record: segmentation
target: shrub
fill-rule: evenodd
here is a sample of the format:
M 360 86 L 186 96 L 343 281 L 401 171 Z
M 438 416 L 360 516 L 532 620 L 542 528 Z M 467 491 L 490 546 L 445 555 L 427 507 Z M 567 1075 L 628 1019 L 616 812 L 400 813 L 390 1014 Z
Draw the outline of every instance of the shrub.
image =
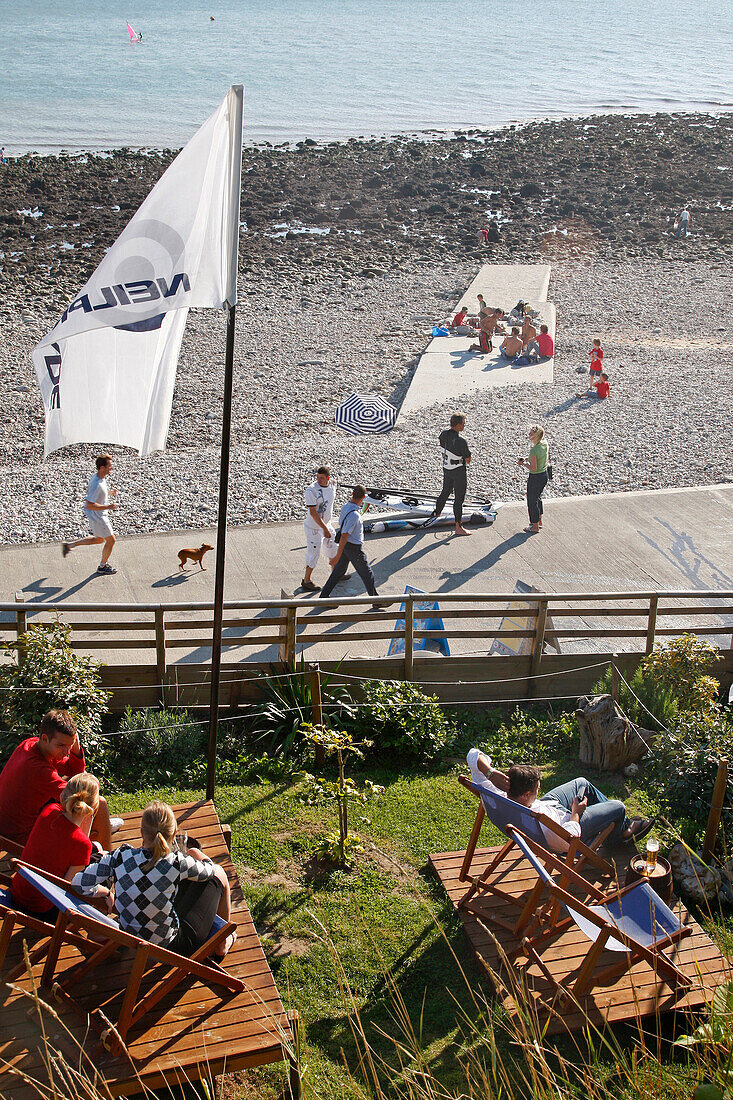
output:
M 622 709 L 635 725 L 646 726 L 651 715 L 662 726 L 670 726 L 680 715 L 688 713 L 713 717 L 716 710 L 720 684 L 710 674 L 717 657 L 716 649 L 705 641 L 687 634 L 666 643 L 659 644 L 641 662 L 630 681 L 630 690 L 622 680 L 619 689 L 619 702 Z M 611 689 L 611 669 L 594 688 L 595 693 L 609 693 Z
M 148 709 L 134 711 L 128 707 L 121 720 L 119 731 L 111 737 L 108 757 L 110 774 L 122 790 L 134 791 L 142 788 L 173 785 L 192 786 L 202 783 L 205 777 L 208 730 L 206 723 L 197 723 L 186 710 Z
M 268 754 L 301 759 L 305 746 L 302 727 L 313 719 L 311 682 L 302 657 L 300 662 L 292 666 L 287 675 L 277 675 L 271 665 L 271 676 L 261 684 L 262 700 L 251 710 L 253 730 L 256 740 L 265 742 L 263 749 Z M 332 676 L 321 674 L 321 697 L 326 719 L 335 723 L 347 720 L 354 715 L 353 703 L 346 687 L 332 683 Z
M 387 751 L 404 760 L 427 760 L 438 756 L 446 747 L 450 739 L 450 730 L 444 711 L 436 696 L 427 696 L 411 683 L 392 681 L 366 681 L 363 686 L 362 698 L 355 721 L 356 737 L 374 741 L 374 751 L 380 755 Z
M 107 710 L 109 694 L 100 687 L 99 663 L 91 658 L 78 655 L 70 646 L 70 626 L 57 621 L 50 625 L 32 625 L 22 637 L 24 660 L 19 664 L 17 653 L 5 644 L 5 651 L 13 653 L 15 664 L 0 668 L 0 714 L 4 728 L 0 735 L 0 759 L 5 760 L 23 738 L 37 735 L 41 719 L 48 710 L 56 708 L 71 710 L 78 727 L 85 753 L 97 773 L 104 773 L 104 752 L 101 731 L 102 719 Z
M 670 815 L 675 821 L 690 820 L 701 826 L 706 822 L 711 805 L 719 758 L 733 755 L 733 725 L 728 712 L 718 711 L 713 715 L 684 715 L 667 731 L 661 733 L 656 745 L 652 769 L 652 774 L 660 800 L 667 806 Z M 728 781 L 725 799 L 726 808 L 733 806 L 733 776 Z

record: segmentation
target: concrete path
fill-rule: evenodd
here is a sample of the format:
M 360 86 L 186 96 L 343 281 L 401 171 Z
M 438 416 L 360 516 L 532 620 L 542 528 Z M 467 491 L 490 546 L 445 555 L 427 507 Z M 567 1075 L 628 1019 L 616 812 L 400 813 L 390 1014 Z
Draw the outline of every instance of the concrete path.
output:
M 433 338 L 421 357 L 400 410 L 398 424 L 417 411 L 438 403 L 447 404 L 466 394 L 485 387 L 551 382 L 553 378 L 553 359 L 526 367 L 513 367 L 500 357 L 499 346 L 504 337 L 494 338 L 495 350 L 487 355 L 468 352 L 470 345 L 477 342 L 473 337 L 450 336 Z M 521 299 L 527 301 L 540 312 L 539 322 L 547 323 L 554 339 L 556 317 L 554 305 L 547 301 L 550 273 L 550 265 L 509 265 L 496 264 L 483 266 L 463 296 L 450 313 L 450 320 L 464 303 L 472 314 L 478 313 L 477 296 L 481 292 L 488 306 L 499 306 L 507 312 Z
M 733 590 L 733 558 L 730 533 L 733 528 L 733 484 L 713 487 L 548 499 L 543 532 L 535 537 L 521 533 L 527 521 L 525 505 L 516 502 L 501 509 L 494 527 L 474 529 L 472 538 L 454 538 L 448 529 L 384 533 L 367 538 L 366 548 L 381 594 L 403 593 L 406 584 L 428 592 L 511 592 L 519 579 L 544 592 L 642 590 Z M 0 602 L 11 602 L 19 590 L 28 602 L 40 601 L 146 603 L 203 602 L 213 600 L 214 554 L 208 554 L 206 571 L 178 572 L 177 551 L 183 547 L 215 542 L 215 532 L 209 529 L 120 539 L 113 555 L 119 572 L 113 577 L 97 576 L 98 548 L 80 548 L 63 560 L 59 544 L 1 547 L 0 552 Z M 297 523 L 236 528 L 228 532 L 226 599 L 280 598 L 281 590 L 297 594 L 303 571 L 304 530 Z M 356 576 L 339 585 L 334 595 L 361 595 L 364 589 Z M 273 660 L 273 647 L 242 651 L 241 658 Z M 387 643 L 375 642 L 359 647 L 366 655 L 384 655 Z M 150 653 L 127 650 L 123 661 L 151 661 Z M 180 651 L 180 660 L 204 660 L 207 653 Z M 326 563 L 316 570 L 316 580 L 326 580 Z M 331 644 L 321 655 L 338 656 Z M 476 639 L 464 649 L 478 650 Z M 319 656 L 317 645 L 308 656 Z

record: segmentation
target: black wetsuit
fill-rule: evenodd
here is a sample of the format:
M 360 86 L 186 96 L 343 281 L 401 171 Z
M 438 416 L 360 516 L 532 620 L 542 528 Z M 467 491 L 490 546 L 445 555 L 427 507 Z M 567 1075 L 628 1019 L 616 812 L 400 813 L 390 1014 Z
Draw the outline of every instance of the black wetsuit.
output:
M 454 428 L 448 428 L 441 433 L 439 438 L 443 459 L 443 486 L 435 507 L 434 516 L 440 516 L 452 492 L 454 497 L 453 509 L 456 523 L 460 525 L 462 521 L 462 509 L 467 487 L 467 477 L 466 460 L 471 458 L 471 453 L 465 440 Z

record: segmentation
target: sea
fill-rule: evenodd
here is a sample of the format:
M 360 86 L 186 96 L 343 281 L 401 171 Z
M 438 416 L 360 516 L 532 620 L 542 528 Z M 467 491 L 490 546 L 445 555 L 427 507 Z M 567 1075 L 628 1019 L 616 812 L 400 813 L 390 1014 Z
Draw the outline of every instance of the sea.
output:
M 733 0 L 400 0 L 0 0 L 0 142 L 9 154 L 106 149 L 116 147 L 178 147 L 186 141 L 234 83 L 245 84 L 245 141 L 274 143 L 494 127 L 531 120 L 614 112 L 724 112 L 733 108 Z M 143 40 L 131 43 L 127 21 Z

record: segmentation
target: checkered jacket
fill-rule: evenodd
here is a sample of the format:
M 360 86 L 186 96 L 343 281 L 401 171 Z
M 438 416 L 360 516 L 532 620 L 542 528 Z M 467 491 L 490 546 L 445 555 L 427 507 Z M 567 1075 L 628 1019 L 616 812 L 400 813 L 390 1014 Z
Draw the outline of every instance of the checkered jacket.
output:
M 215 876 L 215 865 L 210 861 L 203 862 L 175 850 L 162 858 L 147 872 L 142 867 L 151 857 L 151 852 L 144 848 L 122 845 L 114 851 L 103 855 L 99 862 L 91 865 L 75 875 L 72 884 L 86 894 L 95 894 L 100 885 L 114 887 L 115 908 L 121 928 L 154 944 L 165 946 L 173 941 L 179 926 L 178 918 L 173 906 L 181 880 L 208 881 Z

